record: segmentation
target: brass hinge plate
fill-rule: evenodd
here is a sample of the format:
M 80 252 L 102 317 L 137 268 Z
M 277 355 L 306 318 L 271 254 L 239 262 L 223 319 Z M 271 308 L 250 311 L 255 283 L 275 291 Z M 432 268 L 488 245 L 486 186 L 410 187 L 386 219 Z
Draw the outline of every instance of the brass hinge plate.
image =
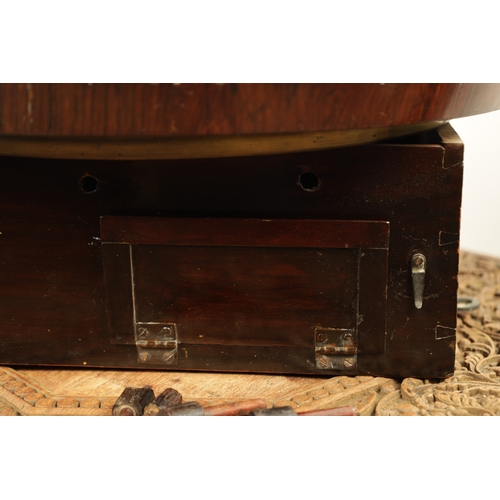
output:
M 329 370 L 338 370 L 349 371 L 357 369 L 357 349 L 355 331 L 348 329 L 326 328 L 317 325 L 314 329 L 315 355 L 316 367 L 320 369 Z
M 139 364 L 166 365 L 176 365 L 178 362 L 178 346 L 177 327 L 175 323 L 152 323 L 136 323 L 135 327 L 136 335 L 136 344 Z

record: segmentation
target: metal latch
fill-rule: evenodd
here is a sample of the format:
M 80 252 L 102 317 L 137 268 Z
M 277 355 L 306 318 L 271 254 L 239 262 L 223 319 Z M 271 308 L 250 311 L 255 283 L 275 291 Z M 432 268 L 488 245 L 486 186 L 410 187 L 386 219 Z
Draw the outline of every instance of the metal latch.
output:
M 414 299 L 414 304 L 417 309 L 421 309 L 423 304 L 423 297 L 425 281 L 426 263 L 426 259 L 424 255 L 420 253 L 412 255 L 411 263 L 411 267 L 413 287 Z
M 335 370 L 355 370 L 357 367 L 357 346 L 355 342 L 355 331 L 347 329 L 326 328 L 318 326 L 314 328 L 315 336 L 315 351 L 316 367 L 320 369 Z
M 177 364 L 178 358 L 178 346 L 177 329 L 175 323 L 136 323 L 136 344 L 138 355 L 138 361 L 140 364 L 171 365 Z

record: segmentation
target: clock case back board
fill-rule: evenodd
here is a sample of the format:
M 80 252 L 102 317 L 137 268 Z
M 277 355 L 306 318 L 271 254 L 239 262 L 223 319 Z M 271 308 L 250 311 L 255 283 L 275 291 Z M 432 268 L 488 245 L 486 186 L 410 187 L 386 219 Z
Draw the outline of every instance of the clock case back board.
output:
M 454 371 L 458 259 L 463 156 L 463 145 L 449 124 L 438 129 L 393 142 L 314 152 L 233 158 L 128 161 L 31 159 L 18 157 L 1 157 L 0 336 L 0 363 L 12 365 L 70 366 L 336 375 L 364 374 L 397 377 L 444 377 Z M 417 253 L 426 257 L 422 308 L 416 308 L 412 278 L 412 259 Z

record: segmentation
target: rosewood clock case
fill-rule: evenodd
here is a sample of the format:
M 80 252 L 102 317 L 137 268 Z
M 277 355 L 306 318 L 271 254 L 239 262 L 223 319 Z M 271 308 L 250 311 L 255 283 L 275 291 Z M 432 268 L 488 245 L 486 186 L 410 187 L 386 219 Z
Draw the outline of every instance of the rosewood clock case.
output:
M 444 377 L 454 371 L 458 258 L 463 158 L 463 145 L 449 124 L 439 128 L 381 143 L 317 151 L 216 158 L 115 160 L 0 157 L 0 364 L 220 371 L 330 375 L 373 375 L 397 377 Z

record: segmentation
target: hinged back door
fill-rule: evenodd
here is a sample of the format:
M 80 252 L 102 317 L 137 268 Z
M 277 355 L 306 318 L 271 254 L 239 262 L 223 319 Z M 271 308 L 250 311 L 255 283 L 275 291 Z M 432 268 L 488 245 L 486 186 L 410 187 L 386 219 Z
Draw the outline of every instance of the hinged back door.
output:
M 102 217 L 101 227 L 108 319 L 112 343 L 137 345 L 138 363 L 204 370 L 204 364 L 214 369 L 231 369 L 287 371 L 286 353 L 305 353 L 302 360 L 292 361 L 303 371 L 334 370 L 357 370 L 357 352 L 379 353 L 384 351 L 389 231 L 389 222 L 379 221 L 216 219 L 146 217 Z M 221 352 L 232 358 L 214 361 L 215 346 L 223 346 Z

